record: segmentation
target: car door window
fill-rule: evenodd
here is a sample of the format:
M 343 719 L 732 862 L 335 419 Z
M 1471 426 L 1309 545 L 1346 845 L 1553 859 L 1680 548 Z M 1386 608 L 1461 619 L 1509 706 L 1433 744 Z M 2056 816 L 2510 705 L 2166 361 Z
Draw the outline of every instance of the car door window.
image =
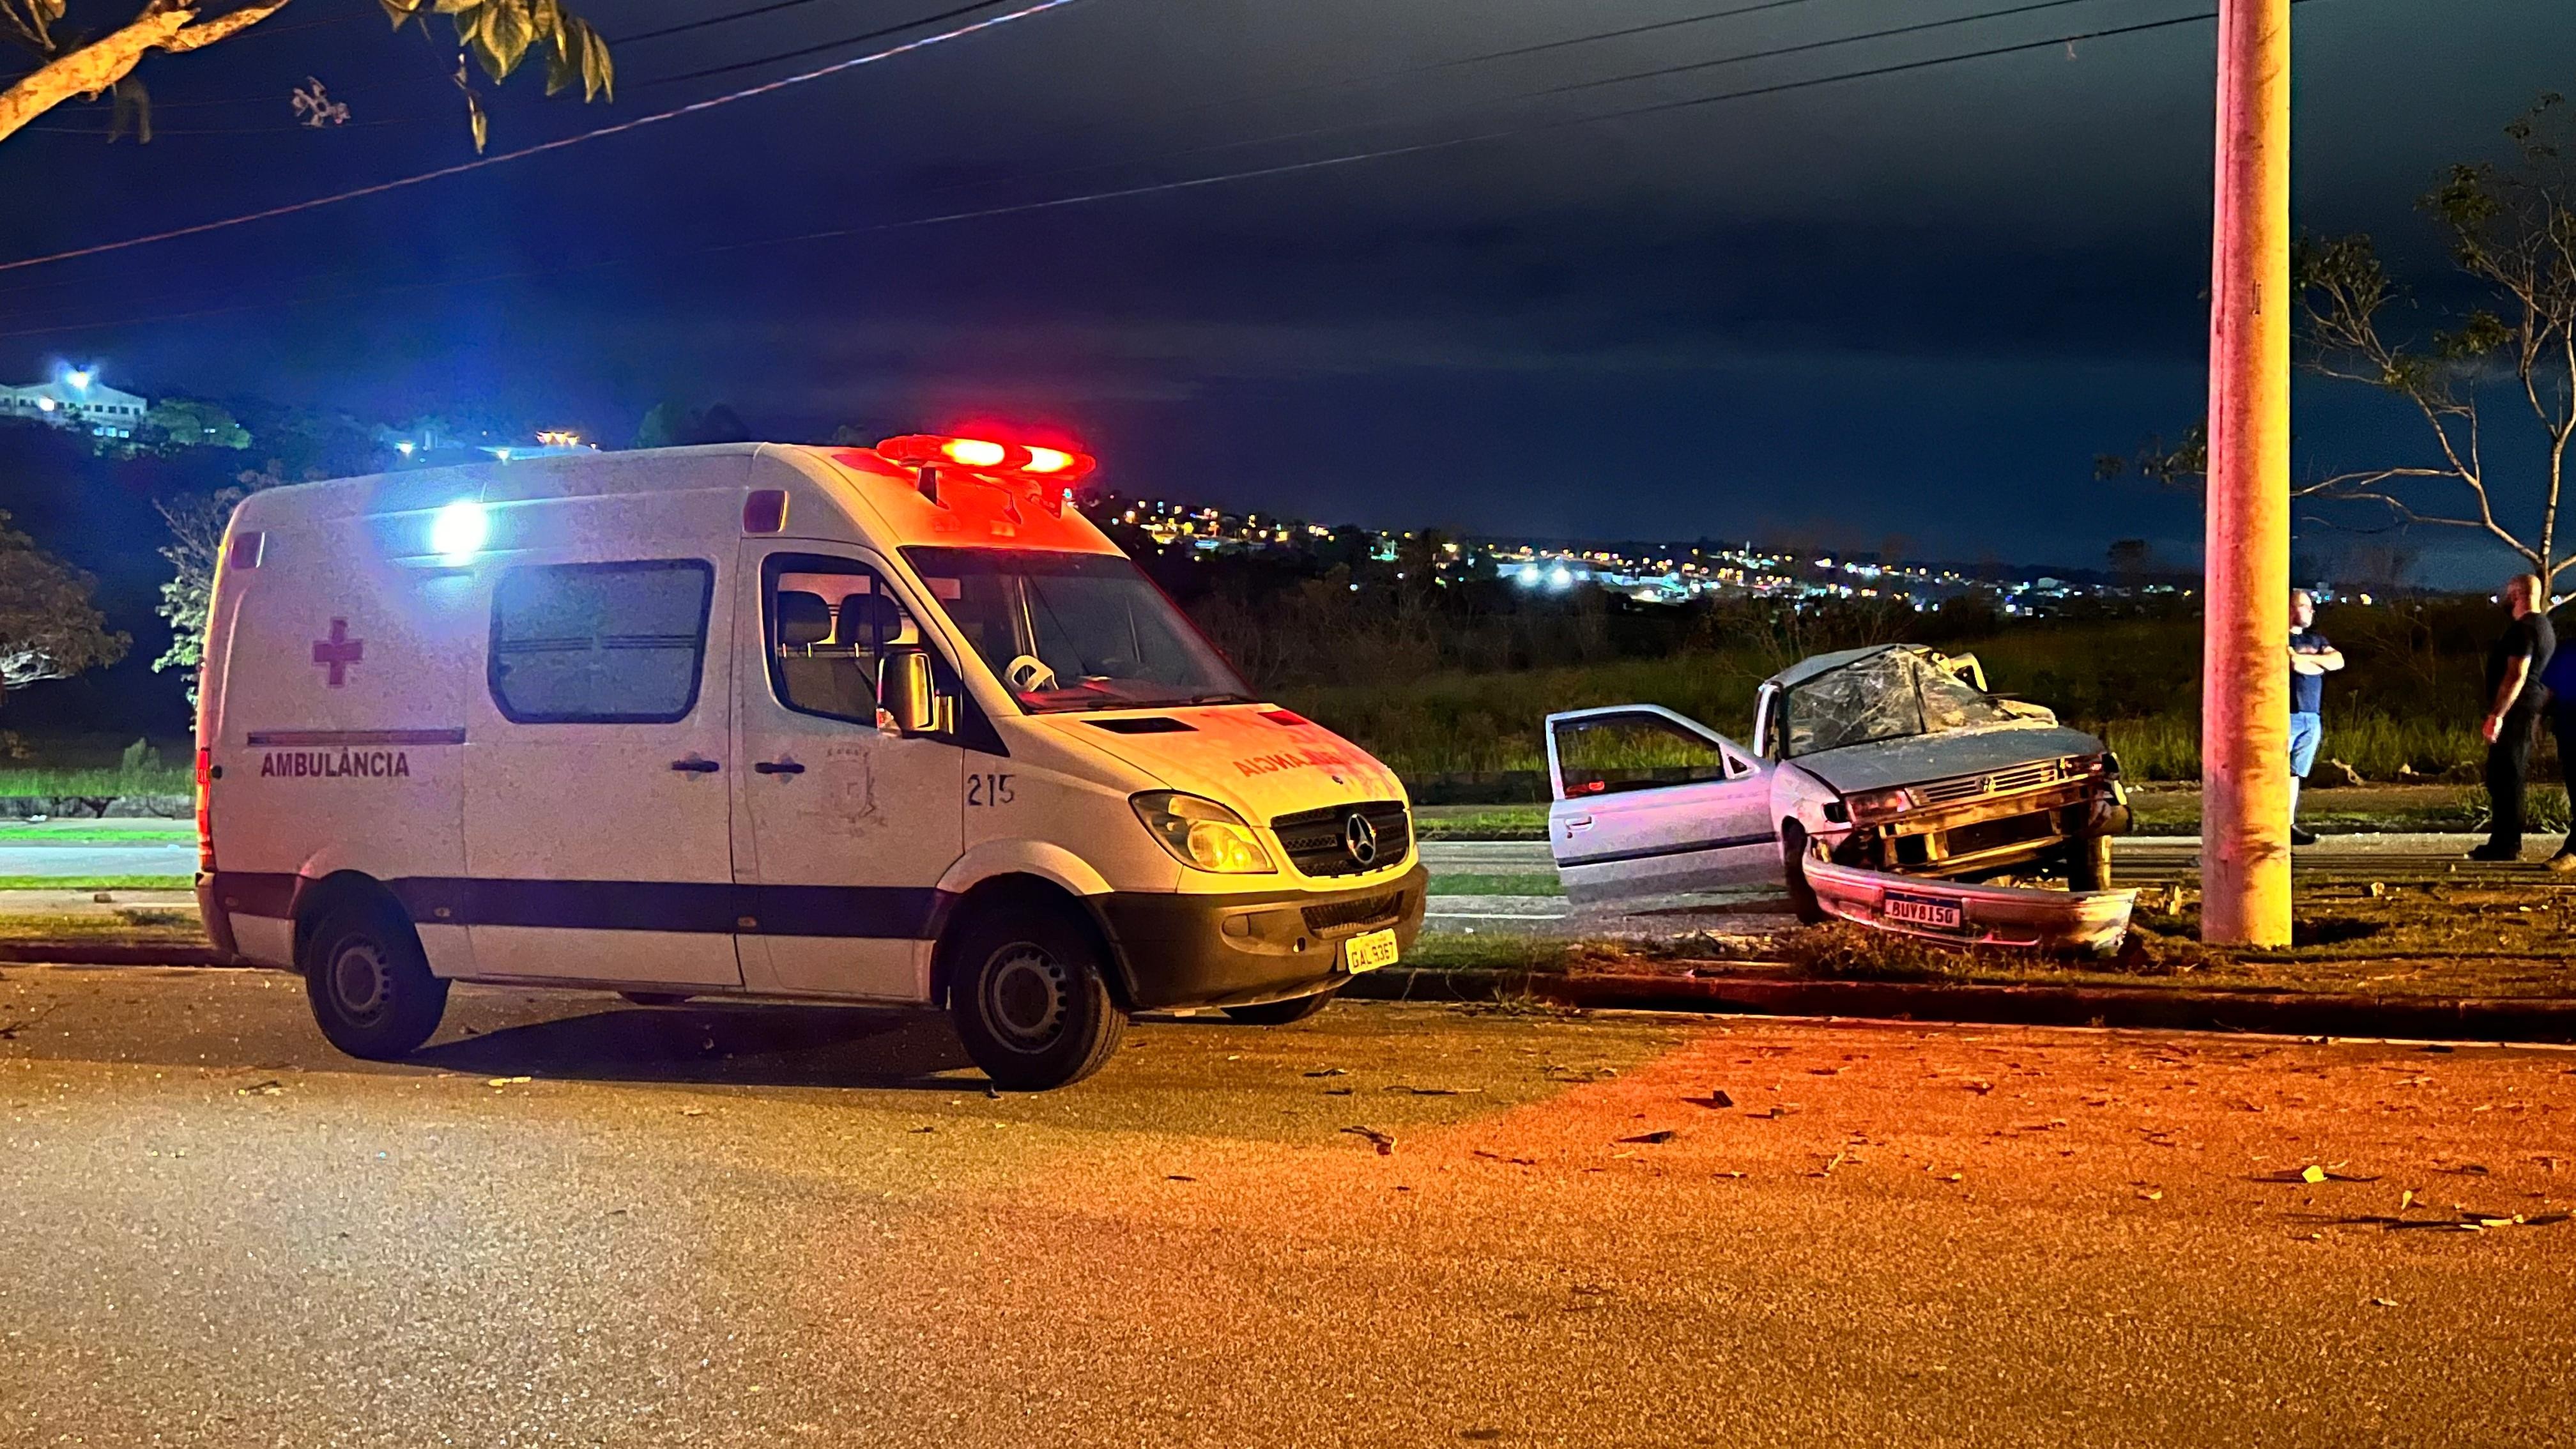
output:
M 878 722 L 880 662 L 888 647 L 920 642 L 919 631 L 876 572 L 864 564 L 818 556 L 774 555 L 764 569 L 764 646 L 776 699 L 796 712 L 872 725 Z
M 1717 744 L 1659 716 L 1640 714 L 1569 720 L 1556 725 L 1555 744 L 1564 795 L 1569 799 L 1724 780 L 1736 773 Z

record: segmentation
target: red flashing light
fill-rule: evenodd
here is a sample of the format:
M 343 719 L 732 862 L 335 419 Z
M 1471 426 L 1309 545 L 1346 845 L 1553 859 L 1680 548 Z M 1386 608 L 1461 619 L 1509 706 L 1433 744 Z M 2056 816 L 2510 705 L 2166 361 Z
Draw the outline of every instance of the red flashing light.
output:
M 196 796 L 195 815 L 198 843 L 198 868 L 200 872 L 212 874 L 216 869 L 214 847 L 211 829 L 211 810 L 210 791 L 213 775 L 210 749 L 202 747 L 196 752 L 195 773 Z
M 911 467 L 958 467 L 980 475 L 1033 475 L 1067 483 L 1094 470 L 1097 460 L 1086 454 L 1057 448 L 939 435 L 906 435 L 879 441 L 874 451 L 886 460 Z

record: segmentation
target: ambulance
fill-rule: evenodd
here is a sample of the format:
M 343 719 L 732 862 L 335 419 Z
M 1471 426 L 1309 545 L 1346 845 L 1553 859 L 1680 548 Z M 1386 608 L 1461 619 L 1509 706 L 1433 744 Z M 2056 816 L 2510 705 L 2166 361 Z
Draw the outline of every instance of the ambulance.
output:
M 324 1036 L 359 1058 L 402 1058 L 432 1037 L 453 982 L 608 990 L 647 1006 L 704 998 L 945 1008 L 973 1062 L 1001 1087 L 1041 1090 L 1096 1072 L 1136 1011 L 1213 1008 L 1242 1023 L 1281 1024 L 1311 1016 L 1356 974 L 1398 962 L 1420 929 L 1426 886 L 1404 787 L 1383 764 L 1309 720 L 1257 697 L 1137 565 L 1067 502 L 1092 459 L 1071 449 L 923 434 L 859 449 L 746 444 L 523 459 L 272 488 L 244 499 L 228 524 L 214 586 L 198 718 L 198 894 L 213 941 L 246 962 L 299 971 Z

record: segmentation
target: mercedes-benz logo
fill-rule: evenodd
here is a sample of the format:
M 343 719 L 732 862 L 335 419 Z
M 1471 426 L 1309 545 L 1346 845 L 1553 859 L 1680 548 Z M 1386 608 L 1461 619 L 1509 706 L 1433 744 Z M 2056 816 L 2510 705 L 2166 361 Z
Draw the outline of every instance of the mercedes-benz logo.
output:
M 1343 829 L 1344 846 L 1349 856 L 1357 864 L 1364 867 L 1373 864 L 1378 854 L 1378 841 L 1376 829 L 1363 814 L 1355 811 L 1346 818 Z

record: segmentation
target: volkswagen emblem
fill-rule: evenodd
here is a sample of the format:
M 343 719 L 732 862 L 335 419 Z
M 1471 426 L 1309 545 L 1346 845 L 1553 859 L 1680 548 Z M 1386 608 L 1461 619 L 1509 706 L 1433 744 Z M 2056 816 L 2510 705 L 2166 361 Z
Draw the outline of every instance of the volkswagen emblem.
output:
M 1355 811 L 1346 818 L 1343 829 L 1343 838 L 1346 851 L 1354 862 L 1363 867 L 1373 864 L 1378 854 L 1378 840 L 1375 828 L 1362 813 Z

